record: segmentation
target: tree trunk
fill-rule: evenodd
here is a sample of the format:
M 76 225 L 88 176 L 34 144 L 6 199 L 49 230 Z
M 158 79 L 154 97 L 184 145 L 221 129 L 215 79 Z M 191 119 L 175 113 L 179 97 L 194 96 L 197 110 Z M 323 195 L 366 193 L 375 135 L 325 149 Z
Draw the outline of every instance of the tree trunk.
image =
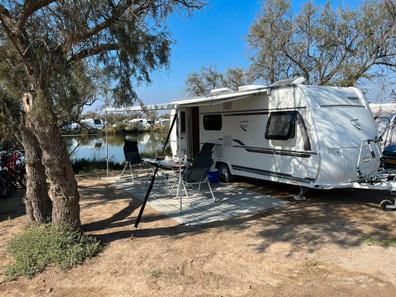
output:
M 27 180 L 25 202 L 27 214 L 33 222 L 40 223 L 47 223 L 51 222 L 52 208 L 52 203 L 49 197 L 46 180 L 45 168 L 41 162 L 42 154 L 39 144 L 35 136 L 21 123 L 21 141 L 25 151 L 25 157 Z
M 53 203 L 52 214 L 52 222 L 55 224 L 66 224 L 76 228 L 80 228 L 80 216 L 79 195 L 73 169 L 64 143 L 62 139 L 57 125 L 56 118 L 53 114 L 51 104 L 48 99 L 43 93 L 39 92 L 37 97 L 33 97 L 31 93 L 25 95 L 24 100 L 25 110 L 29 119 L 28 126 L 37 138 L 43 154 L 42 158 L 42 162 L 45 167 L 50 186 L 49 191 L 49 195 Z

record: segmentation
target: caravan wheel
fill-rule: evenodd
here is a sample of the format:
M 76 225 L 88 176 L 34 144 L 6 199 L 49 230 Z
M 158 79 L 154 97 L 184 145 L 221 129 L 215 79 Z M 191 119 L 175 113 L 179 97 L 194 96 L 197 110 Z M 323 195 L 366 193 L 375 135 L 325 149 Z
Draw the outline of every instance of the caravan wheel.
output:
M 388 210 L 395 209 L 395 207 L 390 207 L 395 205 L 395 203 L 390 200 L 384 200 L 382 201 L 381 201 L 380 205 L 382 209 L 386 211 Z
M 217 166 L 219 172 L 219 176 L 221 181 L 224 182 L 228 183 L 233 181 L 234 179 L 233 175 L 231 174 L 227 164 L 223 163 L 218 163 Z

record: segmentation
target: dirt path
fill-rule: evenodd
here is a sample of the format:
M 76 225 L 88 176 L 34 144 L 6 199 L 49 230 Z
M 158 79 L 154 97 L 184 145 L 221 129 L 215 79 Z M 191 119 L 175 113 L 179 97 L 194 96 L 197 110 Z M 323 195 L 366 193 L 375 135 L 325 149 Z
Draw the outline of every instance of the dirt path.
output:
M 174 222 L 148 207 L 145 213 L 143 222 L 138 230 L 133 231 L 133 226 L 140 204 L 127 194 L 108 187 L 104 179 L 82 178 L 80 182 L 82 220 L 86 231 L 98 237 L 106 245 L 100 254 L 83 265 L 64 272 L 52 267 L 30 280 L 25 278 L 10 282 L 4 281 L 4 276 L 0 273 L 0 296 L 186 296 L 396 296 L 396 247 L 368 246 L 364 238 L 385 238 L 396 237 L 396 212 L 384 212 L 378 209 L 373 198 L 376 192 L 362 197 L 362 192 L 334 191 L 309 193 L 307 202 L 290 202 L 285 206 L 256 215 L 242 217 L 230 221 L 194 227 L 177 226 Z M 5 212 L 4 201 L 0 201 L 0 268 L 8 261 L 4 249 L 5 242 L 13 234 L 20 231 L 28 219 L 21 213 L 20 201 Z M 261 190 L 288 199 L 295 193 L 295 188 L 266 183 Z

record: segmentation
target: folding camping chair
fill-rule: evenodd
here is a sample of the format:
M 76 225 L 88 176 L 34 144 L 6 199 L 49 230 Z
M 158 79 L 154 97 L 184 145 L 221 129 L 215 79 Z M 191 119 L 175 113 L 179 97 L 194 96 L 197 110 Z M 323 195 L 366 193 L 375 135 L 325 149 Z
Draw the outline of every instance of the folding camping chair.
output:
M 132 180 L 134 183 L 134 176 L 133 167 L 135 167 L 139 164 L 141 169 L 143 165 L 143 162 L 140 156 L 138 148 L 138 144 L 137 141 L 125 140 L 123 148 L 126 163 L 119 178 L 121 179 L 127 167 L 129 166 L 131 174 Z M 136 174 L 136 177 L 138 177 L 138 174 Z
M 177 183 L 177 197 L 179 194 L 179 187 L 182 186 L 188 200 L 190 198 L 186 187 L 193 185 L 198 184 L 198 188 L 197 195 L 199 195 L 201 188 L 201 184 L 207 184 L 214 203 L 216 200 L 209 182 L 207 178 L 207 174 L 213 162 L 211 154 L 205 153 L 198 153 L 192 162 L 184 168 L 179 177 L 178 182 L 173 185 L 169 193 L 170 196 Z M 180 194 L 180 211 L 182 211 L 182 197 Z
M 200 152 L 197 154 L 208 154 L 212 155 L 212 152 L 214 147 L 214 143 L 204 143 L 201 148 Z

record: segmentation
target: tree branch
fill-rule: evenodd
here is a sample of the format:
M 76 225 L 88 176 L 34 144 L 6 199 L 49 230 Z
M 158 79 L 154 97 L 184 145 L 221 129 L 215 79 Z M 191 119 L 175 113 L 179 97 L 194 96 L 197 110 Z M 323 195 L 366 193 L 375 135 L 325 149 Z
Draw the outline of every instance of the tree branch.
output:
M 65 44 L 66 44 L 65 48 L 70 48 L 74 44 L 87 39 L 97 34 L 108 27 L 119 19 L 122 15 L 131 5 L 135 4 L 135 0 L 126 0 L 117 6 L 113 8 L 112 15 L 103 22 L 98 24 L 92 28 L 79 34 L 73 34 L 69 36 L 66 40 Z M 142 10 L 142 7 L 138 8 Z M 147 3 L 151 1 L 149 0 Z
M 323 85 L 329 82 L 337 73 L 344 65 L 344 62 L 348 56 L 352 49 L 353 44 L 358 36 L 354 36 L 349 42 L 348 44 L 345 44 L 344 48 L 343 46 L 343 51 L 339 60 L 338 61 L 336 66 L 327 74 L 326 75 L 327 68 L 330 63 L 330 59 L 325 67 L 325 71 L 323 71 L 323 78 L 319 81 L 320 85 Z M 343 43 L 346 43 L 346 39 L 345 42 Z
M 16 23 L 9 12 L 4 6 L 0 4 L 0 20 L 8 37 L 18 53 L 26 68 L 28 73 L 30 74 L 30 69 L 20 45 L 18 38 L 20 37 L 16 32 Z
M 117 50 L 121 47 L 117 44 L 103 44 L 98 46 L 82 50 L 71 56 L 68 61 L 70 63 L 74 63 L 80 61 L 85 58 L 96 55 L 102 52 L 107 51 Z
M 19 32 L 25 24 L 28 18 L 34 13 L 38 10 L 48 5 L 53 2 L 56 2 L 56 0 L 27 0 L 24 4 L 22 11 L 21 11 L 18 16 L 17 29 Z
M 0 20 L 5 28 L 5 29 L 10 30 L 11 30 L 15 22 L 14 21 L 11 15 L 7 9 L 2 5 L 0 3 Z
M 305 78 L 309 81 L 310 75 L 309 76 L 309 71 L 304 65 L 302 62 L 303 61 L 298 60 L 290 54 L 286 48 L 283 48 L 283 52 L 287 58 L 297 65 L 304 73 L 305 74 Z
M 396 67 L 396 63 L 386 62 L 387 61 L 382 61 L 380 62 L 375 62 L 375 65 L 383 65 L 389 67 Z
M 112 9 L 111 15 L 102 22 L 96 25 L 92 28 L 78 34 L 72 34 L 66 39 L 65 46 L 66 49 L 79 42 L 87 39 L 110 27 L 113 23 L 117 22 L 122 15 L 133 5 L 139 5 L 138 7 L 134 8 L 132 14 L 136 17 L 147 10 L 148 6 L 153 4 L 153 0 L 124 0 L 119 4 Z M 173 0 L 177 3 L 186 7 L 190 9 L 201 8 L 204 4 L 204 2 L 193 0 Z

